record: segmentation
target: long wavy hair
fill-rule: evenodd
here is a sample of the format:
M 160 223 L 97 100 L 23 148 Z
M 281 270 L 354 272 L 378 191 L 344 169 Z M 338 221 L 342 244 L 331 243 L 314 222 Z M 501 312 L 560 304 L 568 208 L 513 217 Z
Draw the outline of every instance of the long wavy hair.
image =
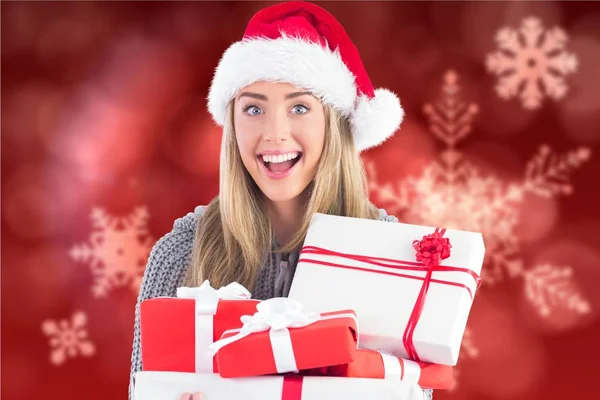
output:
M 274 237 L 272 227 L 266 211 L 264 195 L 245 168 L 238 148 L 233 120 L 233 100 L 227 109 L 227 119 L 223 129 L 220 162 L 220 193 L 206 208 L 198 223 L 192 254 L 192 263 L 186 278 L 186 286 L 197 286 L 207 278 L 213 287 L 219 287 L 237 281 L 253 292 L 255 281 L 268 253 L 272 251 Z M 307 198 L 301 227 L 286 245 L 277 250 L 287 252 L 297 250 L 302 246 L 313 213 L 322 213 L 352 217 L 374 219 L 378 218 L 378 210 L 369 200 L 365 171 L 360 156 L 356 150 L 350 129 L 349 121 L 326 104 L 324 108 L 326 125 L 324 148 L 313 179 L 307 188 Z

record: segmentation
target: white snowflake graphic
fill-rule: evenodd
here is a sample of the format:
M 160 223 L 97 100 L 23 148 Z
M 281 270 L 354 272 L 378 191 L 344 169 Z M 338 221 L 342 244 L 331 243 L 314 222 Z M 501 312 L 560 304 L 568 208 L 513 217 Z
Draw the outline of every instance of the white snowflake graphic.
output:
M 86 329 L 87 318 L 84 312 L 78 311 L 72 315 L 70 323 L 66 318 L 59 321 L 49 320 L 42 322 L 41 329 L 49 337 L 49 344 L 51 348 L 50 358 L 50 362 L 58 367 L 66 361 L 67 357 L 74 358 L 79 355 L 86 357 L 92 357 L 95 353 L 95 346 L 88 338 Z
M 540 315 L 547 318 L 555 308 L 560 307 L 582 314 L 589 312 L 589 303 L 583 298 L 571 276 L 570 266 L 540 265 L 527 268 L 520 253 L 520 244 L 516 232 L 525 193 L 548 197 L 572 192 L 572 186 L 569 182 L 569 174 L 590 158 L 590 149 L 581 148 L 560 156 L 553 153 L 548 146 L 542 146 L 528 163 L 522 181 L 505 183 L 495 175 L 485 175 L 456 148 L 456 144 L 470 134 L 472 121 L 478 110 L 475 104 L 466 104 L 461 99 L 457 76 L 452 70 L 445 74 L 441 97 L 435 104 L 425 104 L 424 111 L 429 118 L 431 132 L 447 146 L 438 160 L 426 166 L 420 176 L 404 178 L 395 183 L 382 183 L 377 180 L 377 172 L 373 163 L 366 161 L 370 191 L 391 212 L 409 223 L 440 226 L 457 229 L 482 232 L 486 243 L 486 256 L 482 275 L 483 285 L 494 285 L 506 279 L 523 279 L 525 296 Z
M 146 263 L 154 242 L 148 231 L 147 222 L 149 214 L 146 208 L 140 207 L 127 217 L 119 218 L 108 215 L 105 211 L 96 207 L 91 214 L 93 225 L 97 230 L 90 235 L 89 242 L 73 247 L 70 252 L 71 257 L 77 261 L 88 262 L 96 280 L 91 290 L 96 297 L 106 296 L 111 288 L 129 285 L 134 292 L 139 289 Z
M 578 62 L 576 56 L 565 51 L 567 36 L 563 30 L 557 27 L 544 31 L 541 21 L 533 16 L 523 20 L 520 29 L 516 30 L 506 27 L 499 30 L 495 37 L 499 50 L 487 56 L 486 63 L 488 71 L 499 76 L 496 92 L 503 99 L 511 99 L 519 94 L 524 108 L 531 110 L 539 108 L 544 95 L 559 101 L 568 92 L 564 77 L 568 74 L 577 70 Z

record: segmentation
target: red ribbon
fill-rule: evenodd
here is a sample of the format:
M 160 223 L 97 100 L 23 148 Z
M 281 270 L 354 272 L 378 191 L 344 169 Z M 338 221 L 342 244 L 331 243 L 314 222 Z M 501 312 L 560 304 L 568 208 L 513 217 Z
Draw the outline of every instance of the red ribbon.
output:
M 302 385 L 303 377 L 296 375 L 284 375 L 283 380 L 282 396 L 282 400 L 301 400 L 302 396 Z
M 459 287 L 465 289 L 473 300 L 473 294 L 469 286 L 455 282 L 435 279 L 431 278 L 434 271 L 458 272 L 468 274 L 473 277 L 477 288 L 482 284 L 479 275 L 467 268 L 439 265 L 442 260 L 449 257 L 451 245 L 448 238 L 443 238 L 446 229 L 436 229 L 433 234 L 425 235 L 422 240 L 414 240 L 413 246 L 417 252 L 416 256 L 417 262 L 359 255 L 338 252 L 314 246 L 304 246 L 301 252 L 299 262 L 303 262 L 328 266 L 390 275 L 410 279 L 422 280 L 423 284 L 418 295 L 403 336 L 403 343 L 409 358 L 415 361 L 421 361 L 416 351 L 413 341 L 413 334 L 423 310 L 426 296 L 431 283 L 435 283 Z M 318 260 L 310 259 L 302 256 L 312 254 L 338 257 L 362 262 L 376 266 L 408 271 L 423 271 L 427 273 L 423 277 L 387 271 L 381 271 Z
M 423 262 L 427 270 L 427 272 L 406 327 L 403 336 L 403 343 L 409 358 L 416 361 L 420 361 L 413 340 L 414 331 L 422 313 L 426 297 L 430 286 L 432 274 L 435 267 L 439 267 L 441 260 L 448 258 L 450 254 L 450 250 L 451 246 L 448 239 L 443 237 L 445 229 L 440 230 L 436 228 L 433 234 L 426 235 L 420 240 L 413 241 L 413 246 L 417 252 L 416 257 L 417 261 Z

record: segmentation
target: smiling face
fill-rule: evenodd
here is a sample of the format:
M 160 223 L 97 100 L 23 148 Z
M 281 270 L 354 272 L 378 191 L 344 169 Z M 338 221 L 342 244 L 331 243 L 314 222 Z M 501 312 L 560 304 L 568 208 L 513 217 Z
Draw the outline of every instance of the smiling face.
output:
M 323 150 L 326 124 L 322 103 L 311 94 L 286 83 L 259 82 L 243 88 L 235 99 L 234 122 L 237 142 L 243 164 L 266 197 L 274 202 L 283 202 L 292 200 L 299 196 L 309 184 L 313 178 Z

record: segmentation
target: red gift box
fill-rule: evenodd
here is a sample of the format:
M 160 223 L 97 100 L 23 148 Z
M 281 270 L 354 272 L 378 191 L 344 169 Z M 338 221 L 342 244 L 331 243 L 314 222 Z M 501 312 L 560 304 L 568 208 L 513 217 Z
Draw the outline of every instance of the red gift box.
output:
M 395 379 L 412 383 L 416 383 L 421 387 L 427 389 L 451 389 L 455 383 L 452 366 L 406 360 L 388 354 L 366 349 L 358 349 L 351 363 L 316 369 L 301 371 L 302 375 L 309 376 L 324 376 L 381 379 Z
M 140 324 L 142 369 L 146 371 L 199 372 L 217 372 L 217 364 L 208 346 L 223 335 L 225 331 L 243 326 L 240 318 L 244 315 L 253 314 L 259 301 L 250 299 L 250 294 L 243 286 L 234 283 L 218 290 L 213 289 L 207 281 L 197 288 L 178 288 L 178 298 L 160 297 L 142 301 L 140 305 Z
M 357 323 L 354 311 L 346 310 L 324 313 L 301 313 L 299 303 L 290 299 L 276 298 L 261 302 L 257 307 L 258 312 L 252 316 L 243 317 L 244 326 L 240 329 L 225 332 L 220 340 L 211 346 L 215 352 L 220 376 L 226 378 L 254 376 L 291 372 L 324 366 L 350 363 L 357 349 Z

